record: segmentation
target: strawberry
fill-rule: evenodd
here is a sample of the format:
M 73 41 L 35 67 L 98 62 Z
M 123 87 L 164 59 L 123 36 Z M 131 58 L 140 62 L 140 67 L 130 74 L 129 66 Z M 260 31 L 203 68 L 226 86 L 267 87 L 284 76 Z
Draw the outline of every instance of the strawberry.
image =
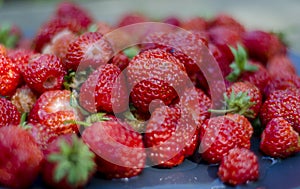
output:
M 140 13 L 131 12 L 133 13 L 128 13 L 123 15 L 119 20 L 116 27 L 123 27 L 129 25 L 143 22 L 147 22 L 149 19 L 144 15 Z
M 43 158 L 43 154 L 36 143 L 31 135 L 25 130 L 20 127 L 16 126 L 10 126 L 6 127 L 0 127 L 0 148 L 1 152 L 0 157 L 0 185 L 5 186 L 9 188 L 27 188 L 31 186 L 36 179 L 40 170 Z
M 6 99 L 1 97 L 0 100 L 0 127 L 2 127 L 12 125 L 18 125 L 20 122 L 20 117 L 21 117 L 19 112 L 15 106 L 10 101 Z
M 272 34 L 272 33 L 259 30 L 252 30 L 244 33 L 242 36 L 243 43 L 246 48 L 248 53 L 249 53 L 250 58 L 256 59 L 257 60 L 263 63 L 265 63 L 270 59 L 277 54 L 285 53 L 286 50 L 284 45 L 275 34 Z
M 5 46 L 1 44 L 0 45 L 0 55 L 3 54 L 1 55 L 7 56 L 7 50 Z
M 80 115 L 76 108 L 72 107 L 70 103 L 70 91 L 64 90 L 52 90 L 43 93 L 37 100 L 30 112 L 28 118 L 28 122 L 33 124 L 38 123 L 45 125 L 59 135 L 69 133 L 78 132 L 77 125 L 72 123 L 66 123 L 66 121 L 75 120 L 80 120 Z
M 98 166 L 98 171 L 104 176 L 109 179 L 116 178 L 128 178 L 139 175 L 142 171 L 145 165 L 146 157 L 145 149 L 143 143 L 141 134 L 127 128 L 122 122 L 118 121 L 111 120 L 109 121 L 97 122 L 88 127 L 83 131 L 82 136 L 83 141 L 85 142 L 96 155 L 96 162 Z
M 73 69 L 75 72 L 80 64 L 80 68 L 85 68 L 89 66 L 95 67 L 96 68 L 101 65 L 106 64 L 112 56 L 113 51 L 111 46 L 108 41 L 104 39 L 102 34 L 97 32 L 88 32 L 84 33 L 71 43 L 70 44 L 68 48 L 68 51 L 66 55 L 66 60 L 65 62 L 67 69 Z
M 299 88 L 300 86 L 300 77 L 294 74 L 289 75 L 285 75 L 286 74 L 282 75 L 277 75 L 277 76 L 272 78 L 271 80 L 265 88 L 264 90 L 264 94 L 266 97 L 276 90 L 284 90 L 288 88 Z
M 73 2 L 67 1 L 65 1 L 58 4 L 55 11 L 54 16 L 65 20 L 76 20 L 76 21 L 81 27 L 86 29 L 93 21 L 92 17 L 89 15 L 88 11 L 83 8 L 82 6 L 78 5 Z
M 128 65 L 130 61 L 129 59 L 124 52 L 120 52 L 114 56 L 109 62 L 110 63 L 115 65 L 119 67 L 122 72 Z
M 300 90 L 297 88 L 288 88 L 284 90 L 277 90 L 270 94 L 266 100 L 264 102 L 261 108 L 260 114 L 260 118 L 262 122 L 263 125 L 265 125 L 274 118 L 279 117 L 283 117 L 286 121 L 290 123 L 294 129 L 298 132 L 300 132 L 300 116 L 299 118 L 300 110 Z
M 63 135 L 57 138 L 51 143 L 45 151 L 45 161 L 43 165 L 42 171 L 43 179 L 47 185 L 56 188 L 66 188 L 71 189 L 84 187 L 89 181 L 92 177 L 96 170 L 95 155 L 88 147 L 83 141 L 74 134 L 69 134 L 67 135 Z
M 83 28 L 75 21 L 77 20 L 69 19 L 53 18 L 42 25 L 37 32 L 34 38 L 34 50 L 37 52 L 42 52 L 43 49 L 45 45 L 49 43 L 54 36 L 59 32 L 63 30 L 68 30 L 75 33 L 78 33 Z
M 144 112 L 148 112 L 148 107 L 151 101 L 155 99 L 160 99 L 167 105 L 171 104 L 173 100 L 177 97 L 177 93 L 185 87 L 185 83 L 188 77 L 185 70 L 184 65 L 177 59 L 173 56 L 166 52 L 160 49 L 152 49 L 140 53 L 131 60 L 127 68 L 127 75 L 129 83 L 132 88 L 130 96 L 133 104 L 138 110 Z
M 169 16 L 165 18 L 161 21 L 164 23 L 179 27 L 180 27 L 181 23 L 181 20 L 176 16 Z
M 209 163 L 219 163 L 225 155 L 227 155 L 230 149 L 237 147 L 243 147 L 250 148 L 250 137 L 244 129 L 245 127 L 235 120 L 232 119 L 225 116 L 219 116 L 217 117 L 213 117 L 206 120 L 200 128 L 200 139 L 201 141 L 199 151 L 201 154 L 203 159 Z
M 230 15 L 223 13 L 221 13 L 217 15 L 210 20 L 209 19 L 208 25 L 210 28 L 222 26 L 223 27 L 228 27 L 233 29 L 241 34 L 246 31 L 244 26 L 238 21 Z
M 17 64 L 13 63 L 10 58 L 7 57 L 1 54 L 0 55 L 0 95 L 3 96 L 9 96 L 13 95 L 17 88 L 21 82 L 21 73 L 19 69 L 18 68 Z
M 62 89 L 64 80 L 64 77 L 67 73 L 61 61 L 57 56 L 48 54 L 37 54 L 31 58 L 28 64 L 24 69 L 22 73 L 24 79 L 26 83 L 30 88 L 32 90 L 40 94 L 41 94 L 46 91 L 53 90 Z
M 218 170 L 218 175 L 223 182 L 234 186 L 242 184 L 245 184 L 251 181 L 256 181 L 259 177 L 259 164 L 257 156 L 251 151 L 247 149 L 243 148 L 233 148 L 235 149 L 231 149 L 228 153 L 222 160 Z
M 273 157 L 286 158 L 300 151 L 300 140 L 299 135 L 293 128 L 290 123 L 286 121 L 283 117 L 277 117 L 272 119 L 271 119 L 266 126 L 261 136 L 260 149 L 265 154 Z
M 36 101 L 37 97 L 30 88 L 26 85 L 17 89 L 15 93 L 11 98 L 12 105 L 13 103 L 21 114 L 25 113 L 29 113 Z
M 81 106 L 87 110 L 91 112 L 104 111 L 111 113 L 118 113 L 122 112 L 126 110 L 128 106 L 128 96 L 126 82 L 125 78 L 118 67 L 112 64 L 106 64 L 101 66 L 91 74 L 81 87 L 79 97 L 79 101 Z
M 102 21 L 97 21 L 97 22 L 93 24 L 89 27 L 88 31 L 93 32 L 98 32 L 102 34 L 103 35 L 105 35 L 112 31 L 113 31 L 113 27 L 107 23 Z
M 180 26 L 182 28 L 186 30 L 195 31 L 202 31 L 206 30 L 207 26 L 207 23 L 205 19 L 201 17 L 194 17 L 192 18 L 182 22 Z
M 13 64 L 16 64 L 21 71 L 21 73 L 26 66 L 27 66 L 32 55 L 34 55 L 34 52 L 30 50 L 17 48 L 18 49 L 12 49 L 8 50 L 7 55 L 11 60 Z
M 277 78 L 275 77 L 286 75 L 296 75 L 296 71 L 295 67 L 290 58 L 286 55 L 276 55 L 270 59 L 267 63 L 266 67 L 271 76 L 272 77 Z

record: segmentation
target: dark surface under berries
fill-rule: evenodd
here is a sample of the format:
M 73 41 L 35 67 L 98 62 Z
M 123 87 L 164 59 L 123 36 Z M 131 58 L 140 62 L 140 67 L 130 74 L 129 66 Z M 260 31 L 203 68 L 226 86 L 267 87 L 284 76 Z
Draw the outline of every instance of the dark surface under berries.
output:
M 258 181 L 249 183 L 244 185 L 240 185 L 236 187 L 232 187 L 224 184 L 220 181 L 217 175 L 218 165 L 209 165 L 202 161 L 200 155 L 194 155 L 193 157 L 186 160 L 179 166 L 171 169 L 161 169 L 150 167 L 145 168 L 145 169 L 141 175 L 128 179 L 105 180 L 100 175 L 96 175 L 86 187 L 88 189 L 94 189 L 98 188 L 105 189 L 129 189 L 133 188 L 152 189 L 199 189 L 199 188 L 203 189 L 220 188 L 224 189 L 237 188 L 254 188 L 265 189 L 270 188 L 274 189 L 291 188 L 295 188 L 300 187 L 299 174 L 300 176 L 300 153 L 283 160 L 279 159 L 271 158 L 267 156 L 263 156 L 259 149 L 259 136 L 252 136 L 251 149 L 258 156 L 260 168 L 260 176 Z M 290 56 L 296 67 L 298 75 L 300 75 L 300 56 L 290 53 Z M 40 188 L 45 186 L 39 178 L 32 188 Z

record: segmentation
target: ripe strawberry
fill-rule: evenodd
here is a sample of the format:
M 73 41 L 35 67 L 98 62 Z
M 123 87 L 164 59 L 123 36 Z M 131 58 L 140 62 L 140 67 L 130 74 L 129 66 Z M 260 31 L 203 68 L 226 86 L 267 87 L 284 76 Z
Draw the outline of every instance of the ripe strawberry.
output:
M 13 63 L 10 58 L 7 57 L 1 54 L 0 55 L 0 95 L 3 96 L 9 96 L 13 95 L 15 91 L 21 82 L 21 74 L 19 69 L 18 68 L 17 64 Z
M 209 163 L 219 163 L 225 155 L 227 155 L 230 149 L 237 147 L 243 147 L 250 148 L 250 137 L 246 133 L 248 132 L 244 130 L 245 127 L 234 120 L 225 116 L 220 116 L 214 117 L 206 120 L 200 128 L 200 140 L 201 140 L 199 152 L 201 153 L 203 159 Z
M 92 125 L 88 127 L 83 131 L 82 138 L 83 140 L 90 148 L 96 155 L 96 162 L 98 166 L 98 171 L 105 177 L 110 179 L 115 178 L 129 178 L 140 174 L 145 166 L 146 156 L 145 150 L 141 134 L 127 128 L 123 123 L 119 121 L 114 121 L 112 120 L 110 121 L 97 122 Z
M 25 113 L 29 113 L 36 101 L 37 97 L 27 85 L 26 85 L 17 89 L 15 93 L 11 98 L 12 105 L 13 103 L 21 114 Z
M 227 111 L 233 113 L 237 113 L 243 115 L 248 118 L 255 118 L 258 114 L 260 110 L 260 108 L 262 104 L 262 95 L 258 88 L 253 84 L 248 82 L 234 82 L 226 91 L 225 100 L 227 107 Z
M 210 20 L 208 24 L 210 28 L 222 26 L 223 27 L 228 27 L 233 29 L 241 34 L 246 31 L 244 26 L 238 21 L 230 15 L 223 13 L 221 13 L 217 15 L 212 19 Z
M 114 56 L 114 57 L 108 62 L 115 65 L 119 67 L 122 72 L 128 65 L 130 61 L 128 57 L 126 56 L 124 52 L 120 52 Z
M 24 79 L 26 83 L 30 88 L 32 90 L 40 94 L 41 94 L 46 91 L 61 89 L 62 89 L 64 80 L 64 77 L 67 73 L 61 61 L 57 56 L 48 54 L 37 54 L 31 58 L 28 64 L 24 69 L 22 73 Z
M 10 126 L 6 127 L 0 127 L 0 148 L 1 152 L 0 157 L 0 185 L 5 186 L 11 188 L 27 188 L 31 186 L 36 179 L 40 170 L 41 163 L 43 159 L 43 154 L 34 140 L 31 135 L 20 127 L 16 126 Z
M 79 65 L 80 65 L 81 70 L 89 66 L 95 67 L 96 68 L 101 65 L 106 64 L 112 56 L 113 51 L 111 46 L 108 41 L 104 39 L 102 34 L 97 32 L 86 32 L 80 36 L 74 41 L 69 45 L 67 55 L 66 53 L 66 58 L 65 63 L 67 68 L 76 71 Z
M 161 21 L 164 23 L 179 27 L 180 27 L 181 23 L 181 20 L 176 16 L 169 16 L 165 18 Z
M 21 73 L 26 66 L 27 66 L 32 55 L 34 55 L 34 52 L 30 50 L 17 48 L 18 49 L 12 49 L 8 50 L 7 55 L 11 60 L 13 64 L 16 64 L 21 71 Z
M 260 146 L 260 150 L 267 155 L 269 155 L 273 157 L 286 158 L 300 151 L 300 140 L 299 135 L 293 128 L 290 123 L 289 123 L 282 117 L 277 117 L 272 119 L 271 119 L 266 126 L 266 127 L 263 132 L 261 138 Z
M 264 93 L 266 97 L 270 94 L 276 90 L 284 90 L 288 88 L 300 88 L 300 77 L 292 74 L 293 75 L 278 75 L 277 77 L 273 77 L 269 83 L 265 88 Z
M 290 75 L 296 75 L 296 71 L 295 67 L 290 58 L 286 55 L 276 55 L 270 59 L 267 63 L 266 67 L 271 76 L 275 78 L 279 76 Z
M 129 25 L 143 22 L 147 22 L 149 19 L 144 15 L 140 13 L 131 12 L 133 13 L 128 13 L 123 15 L 119 20 L 116 27 L 123 27 Z
M 59 3 L 56 9 L 54 16 L 55 16 L 61 19 L 68 20 L 76 20 L 76 22 L 80 24 L 81 27 L 86 29 L 93 21 L 92 17 L 89 15 L 88 11 L 84 9 L 81 5 L 78 5 L 73 2 L 68 1 L 64 1 L 64 2 Z
M 206 30 L 207 26 L 207 23 L 205 19 L 201 17 L 194 17 L 190 19 L 182 22 L 180 26 L 182 28 L 186 30 L 195 31 L 202 31 Z
M 259 177 L 259 165 L 257 156 L 251 151 L 247 149 L 243 148 L 234 148 L 229 151 L 228 155 L 227 155 L 223 158 L 218 171 L 218 175 L 223 182 L 234 186 L 241 184 L 245 184 L 250 181 L 254 181 L 258 179 Z
M 43 93 L 38 99 L 33 107 L 30 112 L 28 118 L 28 123 L 33 123 L 31 124 L 39 123 L 48 127 L 52 130 L 59 135 L 69 133 L 78 132 L 77 125 L 72 123 L 66 123 L 66 121 L 75 120 L 80 120 L 79 112 L 75 108 L 71 106 L 70 101 L 70 91 L 66 90 L 52 90 Z
M 68 30 L 75 33 L 81 32 L 79 31 L 83 29 L 82 28 L 76 21 L 77 20 L 69 19 L 53 18 L 42 25 L 37 32 L 36 36 L 34 38 L 34 50 L 37 52 L 42 52 L 43 49 L 46 44 L 50 42 L 53 37 L 59 32 L 63 30 Z
M 290 123 L 294 129 L 298 132 L 300 132 L 300 116 L 299 118 L 300 110 L 300 89 L 296 88 L 288 88 L 284 90 L 277 90 L 270 94 L 263 104 L 261 108 L 260 115 L 261 120 L 263 125 L 265 125 L 274 118 L 279 117 L 283 117 L 286 121 Z
M 242 37 L 244 46 L 245 46 L 250 57 L 251 58 L 255 59 L 263 63 L 265 63 L 270 59 L 277 54 L 285 53 L 286 50 L 284 46 L 276 35 L 271 33 L 259 30 L 254 30 L 252 31 L 248 31 L 244 33 Z
M 104 111 L 111 113 L 118 113 L 122 112 L 126 110 L 128 106 L 128 96 L 126 82 L 125 78 L 118 67 L 112 64 L 106 64 L 101 66 L 95 71 L 91 74 L 81 87 L 79 97 L 79 101 L 81 106 L 87 110 L 91 112 Z
M 105 35 L 112 31 L 113 31 L 113 27 L 107 23 L 102 21 L 97 21 L 97 22 L 89 27 L 88 31 L 94 32 L 98 32 L 102 34 L 103 35 Z
M 12 125 L 18 125 L 20 122 L 20 114 L 15 106 L 10 101 L 6 99 L 1 97 L 0 100 L 0 127 L 2 127 Z
M 96 170 L 95 156 L 93 152 L 91 152 L 87 145 L 79 138 L 74 134 L 69 134 L 67 135 L 63 135 L 54 140 L 52 143 L 50 143 L 45 153 L 45 161 L 43 165 L 42 171 L 43 179 L 46 183 L 48 185 L 55 188 L 66 188 L 71 189 L 84 187 L 89 181 L 92 177 Z

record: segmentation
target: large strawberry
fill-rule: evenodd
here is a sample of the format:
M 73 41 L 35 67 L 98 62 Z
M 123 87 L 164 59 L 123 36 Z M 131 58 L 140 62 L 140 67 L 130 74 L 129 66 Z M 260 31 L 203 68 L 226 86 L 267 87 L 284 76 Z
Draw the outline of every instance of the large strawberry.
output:
M 203 31 L 207 29 L 207 22 L 203 17 L 195 16 L 197 17 L 193 17 L 187 20 L 181 22 L 180 27 L 186 30 L 195 31 Z
M 41 163 L 43 159 L 43 154 L 36 143 L 32 136 L 25 130 L 20 127 L 16 126 L 9 126 L 0 128 L 0 148 L 1 152 L 0 157 L 0 185 L 5 186 L 11 188 L 28 188 L 33 184 L 37 177 L 41 167 Z
M 295 75 L 296 74 L 296 70 L 294 65 L 292 61 L 287 55 L 283 55 L 279 54 L 280 55 L 276 55 L 270 59 L 267 63 L 266 67 L 271 76 L 275 78 L 279 76 L 291 75 Z
M 11 60 L 13 64 L 16 64 L 21 71 L 26 67 L 29 62 L 29 61 L 31 57 L 34 53 L 33 51 L 25 49 L 20 49 L 16 48 L 18 49 L 12 49 L 8 50 L 7 55 Z
M 44 93 L 39 97 L 34 106 L 29 113 L 28 122 L 33 124 L 38 123 L 45 125 L 59 135 L 60 134 L 78 132 L 77 124 L 71 123 L 67 123 L 68 121 L 73 120 L 80 120 L 80 115 L 76 108 L 71 106 L 70 101 L 70 97 L 71 93 L 67 90 L 51 90 L 53 91 L 48 91 Z
M 294 129 L 298 132 L 300 132 L 300 116 L 299 118 L 300 110 L 300 89 L 296 88 L 287 88 L 289 89 L 281 90 L 277 90 L 270 94 L 261 107 L 260 116 L 263 125 L 265 125 L 274 118 L 278 117 L 282 117 L 291 124 Z
M 22 72 L 23 77 L 26 83 L 30 88 L 32 90 L 38 93 L 39 94 L 41 94 L 46 91 L 62 89 L 64 80 L 64 76 L 68 73 L 67 72 L 61 61 L 57 56 L 48 54 L 37 54 L 31 58 L 28 64 L 24 69 Z
M 299 135 L 293 128 L 290 123 L 289 123 L 282 117 L 278 117 L 271 119 L 266 126 L 261 136 L 260 149 L 263 152 L 267 155 L 274 157 L 286 158 L 300 151 L 300 140 Z
M 270 94 L 276 90 L 284 90 L 288 88 L 300 88 L 300 77 L 297 75 L 293 74 L 289 75 L 284 74 L 282 75 L 276 75 L 276 77 L 273 77 L 270 82 L 266 86 L 264 90 L 264 94 L 266 97 Z
M 16 125 L 20 123 L 20 114 L 15 106 L 10 101 L 6 99 L 1 97 L 0 100 L 0 127 L 2 127 L 12 125 Z
M 130 86 L 132 89 L 130 96 L 133 104 L 139 111 L 145 112 L 149 112 L 149 105 L 153 100 L 158 99 L 162 101 L 167 105 L 171 104 L 173 100 L 177 97 L 178 93 L 186 87 L 185 83 L 187 82 L 188 77 L 183 64 L 177 59 L 170 54 L 160 49 L 153 49 L 142 52 L 134 57 L 130 62 L 127 68 L 127 75 Z
M 63 135 L 54 140 L 48 147 L 45 151 L 45 159 L 42 170 L 43 179 L 47 185 L 56 188 L 69 188 L 67 189 L 81 188 L 87 184 L 92 177 L 96 170 L 95 156 L 93 152 L 91 152 L 87 145 L 79 138 L 74 134 L 70 134 L 66 135 Z
M 112 64 L 106 64 L 101 66 L 95 71 L 91 74 L 81 87 L 79 97 L 79 101 L 82 107 L 91 112 L 104 111 L 111 113 L 118 113 L 122 112 L 126 110 L 128 106 L 128 97 L 127 90 L 126 81 L 123 75 L 118 67 Z
M 10 58 L 7 57 L 2 54 L 0 54 L 0 95 L 3 96 L 11 96 L 15 91 L 18 86 L 21 82 L 21 73 L 17 65 L 18 64 L 13 63 Z
M 245 184 L 248 182 L 257 180 L 259 177 L 259 164 L 257 156 L 251 151 L 249 149 L 241 148 L 234 148 L 229 151 L 228 155 L 225 156 L 222 160 L 218 171 L 218 175 L 223 182 L 234 186 L 241 184 Z
M 112 56 L 113 52 L 112 48 L 108 41 L 104 39 L 102 34 L 98 32 L 88 32 L 84 33 L 71 43 L 70 43 L 66 57 L 65 64 L 68 69 L 72 69 L 76 71 L 79 65 L 80 65 L 81 70 L 89 66 L 96 68 L 101 65 L 105 64 L 109 61 Z
M 96 122 L 92 125 L 88 127 L 83 131 L 82 138 L 83 140 L 90 148 L 96 155 L 96 162 L 98 166 L 98 171 L 105 177 L 110 179 L 115 178 L 129 178 L 140 174 L 145 166 L 146 156 L 145 150 L 141 134 L 129 129 L 125 124 L 119 121 L 111 120 L 110 121 Z

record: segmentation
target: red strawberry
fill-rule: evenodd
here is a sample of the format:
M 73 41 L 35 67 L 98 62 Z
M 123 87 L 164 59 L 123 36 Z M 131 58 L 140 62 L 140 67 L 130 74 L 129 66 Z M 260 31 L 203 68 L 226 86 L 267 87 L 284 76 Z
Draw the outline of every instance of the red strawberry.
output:
M 182 22 L 180 26 L 182 28 L 186 30 L 197 31 L 202 31 L 206 30 L 207 26 L 207 23 L 205 19 L 201 17 L 194 17 L 190 19 Z
M 122 72 L 128 65 L 130 61 L 128 57 L 124 54 L 126 53 L 120 52 L 114 56 L 114 57 L 108 62 L 115 65 L 119 67 Z
M 245 184 L 250 181 L 254 181 L 258 179 L 259 177 L 259 164 L 257 156 L 251 151 L 247 149 L 243 148 L 234 148 L 229 151 L 228 155 L 227 155 L 223 158 L 218 171 L 218 175 L 223 182 L 234 186 L 241 184 Z
M 36 52 L 40 52 L 42 51 L 44 46 L 51 41 L 52 38 L 59 32 L 63 30 L 68 30 L 75 33 L 78 33 L 82 28 L 75 20 L 71 20 L 58 18 L 55 18 L 48 21 L 40 27 L 34 39 L 34 48 Z
M 7 50 L 5 46 L 1 44 L 0 45 L 0 55 L 8 56 L 7 55 Z
M 87 145 L 79 138 L 74 134 L 69 134 L 67 135 L 63 135 L 54 140 L 52 143 L 50 143 L 45 153 L 45 161 L 42 169 L 43 179 L 46 183 L 48 185 L 55 188 L 65 188 L 69 189 L 80 188 L 84 187 L 89 181 L 92 177 L 96 170 L 95 156 L 93 152 L 91 152 Z
M 145 150 L 141 134 L 129 129 L 121 122 L 111 120 L 113 121 L 97 122 L 92 125 L 88 127 L 83 131 L 82 138 L 83 140 L 97 156 L 96 160 L 98 167 L 98 171 L 104 176 L 109 179 L 116 178 L 129 178 L 140 174 L 145 166 L 146 157 Z
M 276 35 L 271 33 L 259 30 L 254 30 L 252 31 L 248 31 L 244 33 L 242 37 L 243 39 L 243 43 L 246 48 L 248 53 L 249 53 L 250 58 L 253 58 L 261 62 L 265 63 L 271 58 L 277 54 L 284 53 L 285 51 L 285 46 L 284 46 Z
M 272 78 L 268 85 L 266 86 L 264 90 L 264 94 L 266 97 L 270 95 L 270 94 L 276 90 L 284 90 L 288 88 L 300 88 L 300 77 L 296 75 L 292 74 L 293 75 L 277 75 L 277 76 Z
M 28 118 L 28 122 L 33 124 L 38 123 L 45 125 L 59 135 L 69 133 L 78 132 L 77 124 L 67 123 L 65 121 L 76 120 L 80 120 L 80 116 L 78 112 L 75 108 L 71 106 L 70 101 L 70 91 L 64 90 L 51 90 L 53 91 L 48 91 L 44 93 L 39 97 L 34 106 L 31 110 Z
M 78 22 L 82 28 L 86 28 L 93 22 L 92 18 L 89 14 L 87 10 L 85 10 L 82 6 L 78 5 L 73 2 L 68 1 L 64 1 L 64 2 L 59 3 L 57 7 L 55 12 L 55 16 L 61 19 L 70 20 L 76 20 L 76 22 Z
M 128 13 L 123 15 L 118 22 L 117 27 L 123 27 L 129 25 L 143 22 L 147 22 L 149 19 L 144 15 L 140 13 L 131 12 L 133 13 Z
M 61 61 L 57 56 L 48 54 L 38 54 L 34 56 L 33 56 L 26 67 L 24 69 L 22 73 L 23 76 L 26 83 L 30 88 L 32 90 L 40 94 L 41 94 L 46 91 L 53 90 L 62 89 L 64 80 L 64 77 L 67 73 Z
M 159 99 L 163 101 L 167 105 L 171 104 L 173 100 L 177 97 L 177 93 L 183 89 L 188 78 L 183 64 L 177 59 L 175 57 L 164 51 L 159 49 L 153 49 L 142 52 L 133 58 L 130 62 L 127 68 L 127 75 L 129 83 L 132 88 L 130 96 L 133 104 L 138 110 L 144 112 L 148 112 L 149 106 L 152 100 Z
M 250 137 L 245 133 L 248 132 L 244 130 L 244 126 L 240 124 L 234 120 L 225 116 L 212 117 L 214 118 L 207 119 L 201 127 L 200 134 L 200 140 L 201 140 L 199 152 L 201 153 L 203 159 L 209 163 L 219 163 L 224 156 L 228 154 L 229 150 L 235 147 L 245 147 L 250 148 Z
M 10 49 L 7 54 L 7 55 L 11 60 L 13 64 L 16 64 L 21 71 L 21 73 L 26 66 L 27 66 L 32 55 L 35 53 L 30 50 L 24 49 Z
M 112 31 L 113 31 L 113 27 L 107 23 L 102 21 L 97 21 L 96 23 L 90 26 L 88 31 L 97 32 L 101 33 L 103 35 L 107 34 Z
M 244 32 L 245 32 L 245 28 L 241 23 L 231 16 L 227 14 L 222 13 L 217 15 L 213 18 L 213 19 L 209 21 L 209 26 L 210 28 L 215 27 L 219 27 L 219 26 L 232 28 L 233 29 L 237 31 L 241 34 Z
M 33 138 L 28 132 L 17 126 L 10 126 L 6 127 L 0 127 L 0 148 L 1 152 L 0 157 L 0 185 L 5 186 L 11 188 L 28 188 L 33 184 L 37 177 L 40 170 L 42 159 L 43 161 L 43 154 L 36 143 Z
M 13 95 L 16 90 L 18 86 L 21 82 L 21 74 L 19 69 L 18 68 L 17 64 L 13 63 L 10 58 L 7 57 L 1 54 L 0 55 L 0 95 L 3 96 L 9 96 Z
M 266 67 L 271 76 L 272 77 L 277 78 L 275 77 L 286 75 L 296 75 L 296 71 L 295 67 L 290 58 L 286 55 L 276 55 L 270 59 L 267 63 Z
M 170 16 L 165 18 L 164 18 L 162 22 L 168 24 L 179 27 L 181 24 L 181 23 L 180 19 L 176 16 Z
M 96 67 L 96 68 L 101 65 L 106 64 L 112 56 L 113 51 L 111 46 L 108 41 L 104 39 L 102 34 L 97 32 L 86 32 L 80 36 L 74 41 L 69 45 L 65 63 L 68 69 L 72 69 L 76 71 L 79 65 L 80 65 L 81 70 L 83 67 L 83 69 L 89 66 Z
M 277 117 L 270 120 L 266 126 L 266 127 L 263 132 L 261 137 L 260 150 L 266 154 L 267 155 L 269 155 L 273 157 L 286 158 L 300 151 L 300 140 L 299 135 L 293 128 L 290 123 L 285 120 L 285 119 L 281 117 Z
M 270 94 L 263 104 L 261 108 L 260 115 L 261 120 L 263 125 L 265 125 L 274 118 L 278 117 L 282 117 L 291 124 L 294 129 L 298 132 L 300 132 L 300 116 L 299 118 L 300 110 L 300 89 L 296 88 L 289 88 L 285 90 L 277 90 Z
M 82 107 L 91 112 L 104 111 L 111 113 L 118 113 L 122 112 L 126 110 L 128 106 L 128 96 L 126 82 L 125 78 L 118 67 L 112 64 L 106 64 L 101 66 L 95 71 L 91 74 L 81 87 L 79 97 L 79 101 Z
M 24 113 L 29 113 L 36 101 L 37 97 L 27 85 L 26 85 L 17 89 L 14 95 L 12 96 L 11 101 L 16 107 L 21 114 Z
M 20 122 L 20 114 L 15 106 L 10 101 L 6 99 L 1 97 L 0 100 L 0 127 L 2 127 L 12 125 L 18 125 Z

